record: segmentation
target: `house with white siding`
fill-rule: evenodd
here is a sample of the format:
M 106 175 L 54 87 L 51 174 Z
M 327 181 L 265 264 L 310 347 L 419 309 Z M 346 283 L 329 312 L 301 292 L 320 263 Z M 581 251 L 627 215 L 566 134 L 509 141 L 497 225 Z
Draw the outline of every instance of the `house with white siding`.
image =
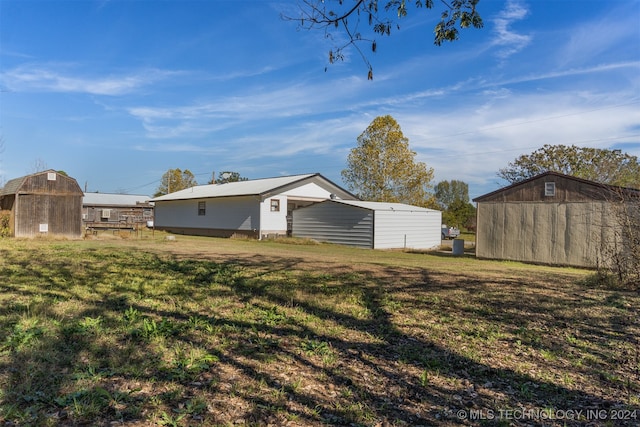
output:
M 168 231 L 177 234 L 229 237 L 236 235 L 244 235 L 257 238 L 290 234 L 292 213 L 295 209 L 330 199 L 357 200 L 357 197 L 319 174 L 315 173 L 226 183 L 196 186 L 152 199 L 155 204 L 154 213 L 154 225 L 156 229 Z
M 334 199 L 304 207 L 293 212 L 293 236 L 308 238 L 320 241 L 371 249 L 430 249 L 438 247 L 441 243 L 441 211 L 399 203 L 374 202 L 351 200 L 338 200 Z

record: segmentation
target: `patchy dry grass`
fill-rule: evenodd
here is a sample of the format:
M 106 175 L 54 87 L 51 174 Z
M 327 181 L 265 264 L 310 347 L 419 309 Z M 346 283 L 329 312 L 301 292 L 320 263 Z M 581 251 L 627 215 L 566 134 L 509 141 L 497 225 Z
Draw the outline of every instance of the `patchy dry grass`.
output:
M 0 240 L 0 418 L 7 425 L 415 425 L 636 425 L 640 400 L 639 293 L 589 286 L 587 271 L 485 261 L 442 254 L 367 251 L 334 246 L 179 237 L 171 243 L 156 238 L 76 242 Z

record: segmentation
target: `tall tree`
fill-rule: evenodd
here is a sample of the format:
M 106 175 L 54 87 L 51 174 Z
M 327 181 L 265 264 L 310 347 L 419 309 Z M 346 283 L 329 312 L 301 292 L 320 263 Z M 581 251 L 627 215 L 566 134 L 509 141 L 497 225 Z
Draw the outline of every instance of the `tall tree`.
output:
M 414 161 L 416 153 L 409 148 L 409 141 L 403 134 L 399 125 L 393 117 L 387 115 L 375 118 L 369 126 L 357 139 L 357 146 L 352 149 L 347 159 L 347 168 L 342 171 L 342 177 L 349 189 L 365 200 L 387 202 L 400 202 L 420 206 L 433 206 L 434 202 L 433 196 L 430 192 L 433 175 L 433 169 L 428 167 L 423 163 Z
M 437 203 L 443 211 L 443 222 L 449 225 L 462 226 L 469 228 L 469 226 L 475 218 L 476 209 L 469 201 L 469 195 L 468 184 L 462 181 L 455 180 L 449 181 L 442 181 L 435 185 L 435 197 Z
M 208 184 L 220 184 L 232 182 L 246 181 L 249 179 L 241 176 L 240 173 L 231 171 L 224 171 L 219 173 L 217 179 L 213 179 L 208 182 Z
M 637 157 L 624 153 L 620 150 L 614 150 L 572 146 L 546 144 L 541 148 L 528 155 L 522 155 L 499 171 L 497 175 L 501 178 L 511 183 L 515 183 L 547 171 L 552 171 L 610 185 L 635 188 L 640 188 L 640 164 Z
M 459 200 L 465 203 L 469 203 L 469 193 L 468 184 L 462 181 L 457 180 L 445 181 L 438 182 L 434 188 L 436 201 L 443 209 L 447 209 L 452 203 Z
M 170 169 L 164 173 L 161 179 L 161 182 L 154 197 L 160 196 L 198 185 L 192 172 L 187 169 L 183 171 L 178 168 L 176 169 Z
M 327 39 L 342 41 L 329 52 L 329 63 L 345 60 L 344 50 L 350 46 L 355 47 L 368 67 L 368 78 L 373 79 L 372 67 L 360 45 L 368 45 L 373 53 L 377 51 L 376 36 L 390 36 L 392 31 L 400 28 L 400 20 L 408 15 L 411 1 L 403 0 L 298 0 L 299 12 L 296 16 L 282 15 L 283 19 L 297 22 L 300 29 L 318 29 L 323 30 Z M 483 28 L 482 19 L 476 9 L 479 0 L 440 0 L 444 7 L 439 20 L 434 29 L 434 43 L 439 46 L 446 41 L 458 40 L 460 29 L 472 27 Z M 432 9 L 434 5 L 433 0 L 413 0 L 415 9 Z M 334 38 L 334 31 L 342 34 Z

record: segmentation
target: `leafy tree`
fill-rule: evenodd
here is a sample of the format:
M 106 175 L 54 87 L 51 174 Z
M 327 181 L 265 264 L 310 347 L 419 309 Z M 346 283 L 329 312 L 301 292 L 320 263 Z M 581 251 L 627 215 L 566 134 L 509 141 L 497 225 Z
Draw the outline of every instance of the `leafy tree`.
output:
M 282 15 L 284 20 L 297 21 L 300 29 L 322 29 L 325 33 L 325 37 L 334 40 L 343 40 L 342 35 L 334 39 L 333 31 L 343 32 L 347 41 L 329 51 L 329 63 L 344 60 L 344 50 L 350 46 L 355 46 L 368 68 L 368 78 L 373 79 L 372 66 L 359 46 L 363 43 L 370 46 L 373 53 L 377 50 L 376 36 L 390 36 L 393 29 L 400 29 L 399 21 L 407 16 L 412 8 L 406 0 L 354 0 L 350 1 L 340 0 L 298 0 L 299 14 L 294 17 Z M 459 37 L 459 30 L 467 27 L 482 28 L 484 23 L 476 9 L 479 0 L 440 0 L 445 7 L 440 16 L 440 20 L 434 28 L 434 43 L 439 46 L 446 41 L 456 41 Z M 432 9 L 434 5 L 433 0 L 414 0 L 414 9 Z M 369 34 L 362 34 L 369 26 Z
M 462 181 L 453 180 L 451 181 L 441 181 L 435 187 L 435 195 L 436 201 L 443 211 L 443 222 L 449 225 L 463 226 L 469 228 L 475 218 L 476 213 L 476 209 L 469 201 L 469 195 L 468 184 Z
M 218 178 L 214 180 L 214 179 L 210 180 L 207 184 L 216 184 L 216 183 L 220 184 L 232 182 L 246 181 L 249 179 L 241 176 L 238 172 L 227 171 L 223 171 L 218 174 Z
M 428 168 L 424 163 L 413 161 L 416 153 L 409 149 L 408 139 L 404 136 L 399 125 L 393 117 L 388 115 L 375 118 L 369 126 L 357 139 L 357 146 L 352 149 L 347 159 L 347 168 L 342 171 L 342 178 L 350 190 L 356 192 L 360 198 L 371 201 L 392 202 L 398 202 L 421 206 L 433 206 L 435 202 L 430 192 L 433 175 L 433 168 Z
M 198 185 L 192 172 L 187 169 L 183 171 L 178 168 L 176 169 L 170 169 L 164 173 L 161 179 L 161 182 L 154 197 L 156 197 L 171 193 Z
M 635 188 L 640 188 L 640 165 L 637 157 L 624 153 L 619 150 L 602 149 L 583 147 L 545 144 L 543 147 L 528 155 L 522 155 L 498 172 L 499 177 L 511 183 L 518 182 L 547 171 L 552 171 L 610 185 Z
M 453 202 L 459 200 L 468 203 L 469 201 L 469 193 L 468 184 L 462 181 L 455 180 L 449 181 L 444 180 L 438 183 L 434 188 L 436 201 L 443 209 L 447 209 Z
M 443 213 L 443 222 L 450 226 L 454 225 L 460 227 L 471 228 L 475 220 L 476 213 L 476 209 L 472 204 L 467 201 L 466 202 L 460 199 L 456 199 L 451 203 Z

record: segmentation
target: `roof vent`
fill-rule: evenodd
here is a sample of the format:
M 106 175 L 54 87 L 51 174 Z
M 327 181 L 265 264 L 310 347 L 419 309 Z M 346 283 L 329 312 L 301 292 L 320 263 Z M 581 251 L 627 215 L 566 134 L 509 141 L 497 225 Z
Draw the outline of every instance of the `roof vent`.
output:
M 330 199 L 333 200 L 335 200 L 337 198 L 336 194 L 332 193 L 330 195 Z

